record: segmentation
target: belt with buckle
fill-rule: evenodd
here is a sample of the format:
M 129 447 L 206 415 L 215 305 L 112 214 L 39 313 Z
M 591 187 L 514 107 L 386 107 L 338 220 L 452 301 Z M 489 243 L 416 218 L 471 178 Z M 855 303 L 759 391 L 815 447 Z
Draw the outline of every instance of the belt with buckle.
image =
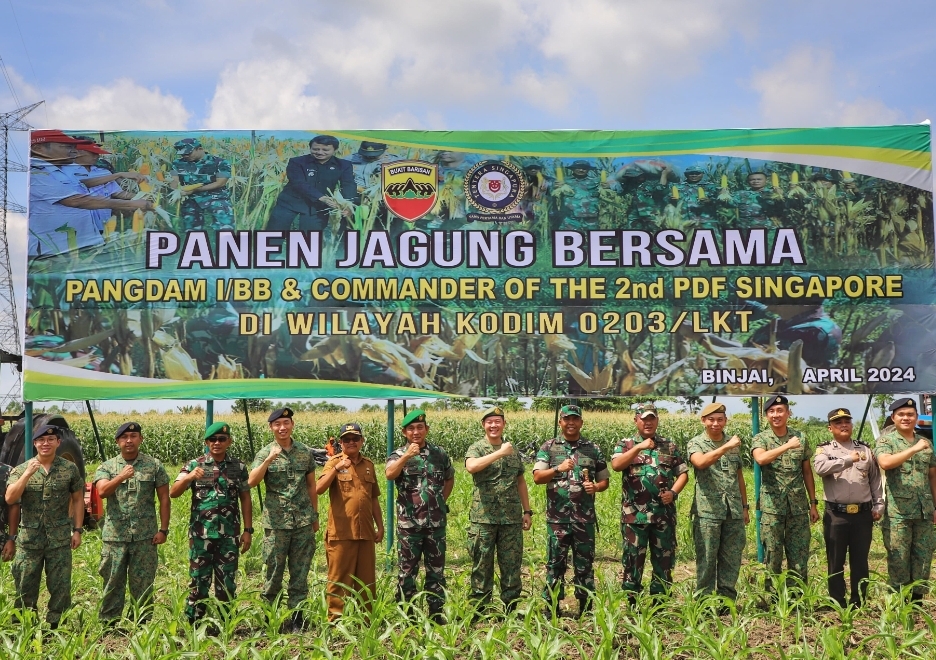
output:
M 855 514 L 860 512 L 869 511 L 872 509 L 872 502 L 870 501 L 858 504 L 846 504 L 834 503 L 826 501 L 825 504 L 827 508 L 837 513 Z

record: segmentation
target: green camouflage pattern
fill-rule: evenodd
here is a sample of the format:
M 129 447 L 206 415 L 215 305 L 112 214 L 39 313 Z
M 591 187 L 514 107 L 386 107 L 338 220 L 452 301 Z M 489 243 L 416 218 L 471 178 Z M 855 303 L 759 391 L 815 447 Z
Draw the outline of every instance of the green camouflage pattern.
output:
M 215 598 L 220 602 L 225 603 L 233 599 L 236 593 L 236 579 L 239 554 L 238 539 L 233 537 L 200 538 L 195 536 L 189 541 L 190 581 L 190 591 L 184 611 L 190 622 L 205 617 L 206 604 L 213 578 Z
M 26 548 L 17 543 L 12 569 L 16 594 L 16 608 L 37 611 L 42 573 L 44 568 L 49 599 L 46 620 L 50 625 L 57 626 L 63 613 L 70 608 L 72 603 L 71 592 L 72 552 L 69 545 L 39 548 Z
M 8 506 L 6 502 L 5 497 L 9 477 L 12 467 L 6 464 L 0 463 L 0 547 L 1 549 L 8 539 Z
M 566 176 L 564 183 L 557 185 L 551 193 L 558 198 L 560 206 L 559 216 L 562 218 L 557 229 L 566 230 L 586 230 L 598 228 L 599 203 L 599 191 L 600 183 L 598 173 L 590 169 L 586 177 L 579 179 L 571 175 Z
M 595 496 L 586 492 L 583 486 L 583 470 L 588 470 L 591 482 L 603 481 L 609 478 L 608 467 L 601 449 L 590 441 L 581 436 L 576 443 L 570 443 L 562 437 L 547 440 L 539 449 L 535 458 L 534 471 L 555 468 L 568 458 L 574 459 L 573 469 L 567 473 L 557 473 L 546 486 L 546 523 L 594 523 L 596 519 L 595 506 Z
M 761 520 L 761 541 L 765 551 L 765 563 L 769 572 L 773 574 L 780 574 L 785 553 L 789 571 L 804 581 L 808 579 L 808 562 L 810 551 L 811 530 L 808 513 L 780 515 L 762 511 Z M 770 588 L 770 580 L 767 587 Z
M 670 518 L 658 516 L 650 523 L 621 523 L 621 532 L 623 540 L 622 561 L 623 570 L 622 589 L 627 592 L 639 592 L 642 587 L 642 580 L 646 557 L 649 548 L 652 570 L 650 594 L 666 594 L 673 583 L 672 573 L 677 549 L 676 522 L 675 512 Z
M 211 196 L 211 193 L 201 194 L 193 193 L 184 198 L 180 206 L 180 211 L 184 227 L 189 230 L 204 229 L 206 224 L 206 215 L 210 215 L 213 220 L 210 229 L 234 229 L 234 216 L 232 204 L 229 199 Z
M 178 477 L 183 477 L 199 467 L 203 469 L 205 474 L 190 485 L 192 495 L 189 534 L 190 538 L 213 539 L 238 536 L 240 532 L 240 493 L 249 492 L 247 468 L 243 462 L 229 457 L 219 463 L 208 454 L 204 454 L 182 466 Z
M 745 525 L 742 519 L 720 519 L 694 517 L 692 521 L 693 536 L 696 555 L 696 593 L 707 594 L 715 593 L 733 600 L 737 598 L 736 586 L 740 571 L 746 539 Z
M 514 452 L 509 456 L 499 459 L 483 470 L 471 475 L 473 482 L 472 499 L 469 514 L 469 522 L 480 523 L 491 525 L 522 525 L 522 506 L 516 479 L 524 473 L 524 466 L 518 454 Z M 474 443 L 467 449 L 465 459 L 478 458 L 494 453 L 495 449 L 486 438 Z
M 521 576 L 523 549 L 523 533 L 522 524 L 487 524 L 472 521 L 469 525 L 468 536 L 469 551 L 472 559 L 470 583 L 470 599 L 480 605 L 488 603 L 493 595 L 495 554 L 500 571 L 500 598 L 508 607 L 520 598 L 522 585 Z
M 20 500 L 20 519 L 18 531 L 17 549 L 47 550 L 69 545 L 72 536 L 73 520 L 69 513 L 69 506 L 72 493 L 84 491 L 84 483 L 75 464 L 61 457 L 56 457 L 47 473 L 43 468 L 36 471 L 30 478 Z M 27 463 L 25 462 L 11 470 L 8 478 L 10 482 L 16 482 L 26 471 Z
M 409 458 L 396 481 L 396 508 L 397 526 L 399 530 L 419 528 L 445 528 L 448 508 L 443 497 L 444 481 L 454 478 L 454 468 L 448 455 L 442 448 L 427 442 L 416 457 Z M 387 466 L 399 460 L 406 451 L 407 447 L 403 446 L 391 453 L 387 459 Z
M 887 526 L 890 521 L 922 519 L 931 522 L 934 510 L 933 499 L 928 477 L 929 469 L 936 467 L 936 458 L 931 444 L 929 448 L 916 454 L 897 468 L 885 471 L 886 487 L 886 508 L 882 526 Z M 877 455 L 899 453 L 911 447 L 924 437 L 915 433 L 912 441 L 905 440 L 895 429 L 878 438 L 875 449 Z
M 936 534 L 931 519 L 900 519 L 890 521 L 888 525 L 882 527 L 884 545 L 887 553 L 888 581 L 891 588 L 895 591 L 916 581 L 929 581 L 933 556 L 936 546 Z M 929 590 L 926 584 L 915 586 L 913 590 L 915 595 L 922 596 Z
M 660 492 L 671 488 L 678 476 L 688 472 L 688 466 L 682 453 L 676 443 L 667 439 L 654 437 L 655 448 L 641 451 L 634 460 L 622 473 L 622 500 L 621 523 L 643 525 L 660 521 L 670 522 L 675 519 L 676 502 L 665 506 L 660 499 Z M 639 436 L 620 440 L 613 450 L 612 457 L 628 451 L 645 440 Z
M 809 514 L 809 499 L 803 475 L 803 463 L 812 460 L 814 451 L 802 432 L 788 427 L 788 434 L 778 438 L 771 428 L 761 432 L 752 438 L 751 451 L 758 449 L 771 451 L 786 443 L 791 437 L 799 437 L 801 444 L 800 448 L 788 450 L 770 464 L 761 466 L 762 481 L 757 507 L 763 512 L 781 516 L 801 514 Z
M 547 547 L 546 584 L 541 596 L 550 603 L 555 595 L 557 603 L 565 598 L 564 578 L 567 569 L 568 555 L 571 550 L 573 562 L 573 581 L 575 598 L 581 600 L 590 597 L 595 591 L 595 586 L 593 566 L 595 551 L 595 536 L 596 526 L 594 522 L 576 522 L 560 523 L 548 522 L 547 527 Z
M 682 214 L 688 219 L 693 221 L 698 227 L 712 229 L 718 225 L 717 212 L 719 205 L 725 205 L 717 199 L 720 190 L 716 186 L 703 182 L 694 183 L 685 182 L 669 186 L 671 199 L 673 187 L 677 189 L 681 206 Z M 700 188 L 704 196 L 700 198 L 699 192 Z M 675 200 L 669 199 L 669 203 L 675 203 Z
M 671 190 L 670 186 L 660 184 L 658 179 L 642 182 L 630 195 L 630 202 L 627 215 L 629 229 L 652 230 L 658 228 L 661 211 L 668 199 Z
M 709 468 L 703 469 L 693 468 L 696 484 L 691 512 L 691 516 L 715 520 L 742 519 L 742 504 L 737 472 L 742 466 L 739 448 L 735 448 L 723 456 Z M 686 452 L 689 458 L 695 453 L 710 453 L 730 438 L 725 435 L 721 442 L 715 443 L 704 432 L 689 440 Z
M 744 228 L 759 227 L 770 228 L 774 226 L 769 218 L 782 215 L 784 208 L 784 200 L 772 198 L 773 192 L 769 186 L 760 191 L 756 191 L 747 189 L 736 191 L 733 195 L 732 203 L 738 213 L 738 226 Z
M 157 546 L 153 544 L 151 538 L 126 542 L 104 542 L 102 548 L 102 557 L 99 572 L 104 581 L 103 593 L 98 617 L 104 622 L 111 622 L 120 618 L 123 613 L 128 586 L 130 595 L 141 608 L 150 607 L 153 601 L 153 588 L 158 565 L 158 557 Z
M 397 599 L 401 602 L 411 602 L 417 596 L 417 580 L 421 558 L 425 568 L 423 591 L 427 592 L 427 605 L 430 613 L 442 612 L 445 600 L 446 579 L 444 574 L 447 545 L 445 525 L 438 527 L 430 526 L 398 528 L 398 547 L 399 567 L 397 587 Z
M 313 508 L 307 485 L 307 475 L 314 473 L 315 463 L 309 446 L 294 440 L 289 450 L 283 450 L 269 466 L 264 477 L 266 493 L 262 515 L 262 526 L 267 529 L 297 529 L 304 528 L 318 521 L 318 514 Z M 252 470 L 260 466 L 277 443 L 274 441 L 258 451 L 250 468 Z
M 195 191 L 182 199 L 180 210 L 183 218 L 184 226 L 189 229 L 200 229 L 204 227 L 204 213 L 212 214 L 216 228 L 233 228 L 234 224 L 233 210 L 230 200 L 230 189 L 226 186 L 219 189 L 206 192 Z M 231 178 L 231 167 L 228 161 L 206 153 L 199 161 L 193 162 L 177 159 L 172 162 L 170 176 L 178 176 L 180 186 L 213 183 L 218 178 Z
M 102 530 L 102 540 L 106 542 L 120 542 L 125 543 L 145 540 L 150 542 L 159 529 L 159 525 L 155 503 L 156 489 L 169 484 L 168 474 L 160 461 L 150 456 L 141 453 L 132 461 L 127 461 L 119 455 L 102 463 L 95 472 L 93 481 L 114 479 L 128 464 L 133 466 L 135 471 L 134 477 L 118 485 L 115 492 L 106 499 L 106 513 Z
M 289 608 L 295 609 L 309 596 L 308 576 L 316 545 L 312 522 L 303 527 L 293 528 L 266 528 L 262 546 L 262 560 L 265 567 L 264 581 L 261 590 L 261 596 L 268 602 L 274 601 L 282 589 L 283 575 L 288 564 L 289 570 L 289 580 L 287 588 L 287 603 Z

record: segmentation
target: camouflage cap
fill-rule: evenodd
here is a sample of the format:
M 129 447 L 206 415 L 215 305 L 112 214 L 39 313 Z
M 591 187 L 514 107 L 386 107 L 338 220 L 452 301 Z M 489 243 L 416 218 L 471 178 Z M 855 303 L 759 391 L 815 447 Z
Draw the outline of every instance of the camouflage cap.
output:
M 124 433 L 131 432 L 142 433 L 141 426 L 136 422 L 126 422 L 118 428 L 114 436 L 114 440 L 119 439 Z
M 419 422 L 426 423 L 426 413 L 422 410 L 417 408 L 409 412 L 402 421 L 401 428 L 404 428 L 413 423 Z
M 282 418 L 291 418 L 295 415 L 292 409 L 288 407 L 283 407 L 273 411 L 268 418 L 268 423 L 271 423 L 276 420 Z
M 220 435 L 230 437 L 230 427 L 227 423 L 221 422 L 215 422 L 207 428 L 202 439 L 207 440 L 213 436 Z
M 587 161 L 582 159 L 578 159 L 573 161 L 569 167 L 571 169 L 593 169 L 593 165 Z
M 496 416 L 505 417 L 504 412 L 502 408 L 498 406 L 494 406 L 484 411 L 482 415 L 481 420 L 482 422 L 490 417 Z
M 34 433 L 31 440 L 34 441 L 44 436 L 52 436 L 61 438 L 61 430 L 57 426 L 45 424 L 39 427 Z
M 582 417 L 582 411 L 580 407 L 576 405 L 567 405 L 560 408 L 560 417 Z
M 635 416 L 644 419 L 650 416 L 658 417 L 657 410 L 654 404 L 650 403 L 643 403 L 637 405 L 635 408 Z
M 362 427 L 357 423 L 351 422 L 343 425 L 339 434 L 339 438 L 343 437 L 350 434 L 355 434 L 363 436 Z
M 363 155 L 379 155 L 385 152 L 387 148 L 387 144 L 368 141 L 362 141 L 357 152 Z
M 789 405 L 788 399 L 784 396 L 779 394 L 768 398 L 765 402 L 763 409 L 765 412 L 775 405 Z
M 195 150 L 202 147 L 202 146 L 199 140 L 195 138 L 186 138 L 175 142 L 174 147 L 179 155 L 187 155 L 191 153 Z
M 888 409 L 892 413 L 897 410 L 901 408 L 908 407 L 914 408 L 916 411 L 917 406 L 916 402 L 913 398 L 907 397 L 902 398 L 898 399 L 891 404 Z
M 717 402 L 712 402 L 703 407 L 700 414 L 700 418 L 704 418 L 710 415 L 718 413 L 726 413 L 726 409 L 725 405 Z
M 684 174 L 704 174 L 703 168 L 697 165 L 691 165 L 684 169 Z
M 828 413 L 828 422 L 832 422 L 841 419 L 847 419 L 851 420 L 852 416 L 849 410 L 845 408 L 838 408 L 833 410 Z

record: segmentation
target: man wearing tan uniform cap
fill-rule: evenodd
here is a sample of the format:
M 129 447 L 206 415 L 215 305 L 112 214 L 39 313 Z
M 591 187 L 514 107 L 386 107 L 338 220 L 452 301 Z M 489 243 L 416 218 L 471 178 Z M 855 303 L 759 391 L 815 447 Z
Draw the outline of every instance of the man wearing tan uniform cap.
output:
M 373 462 L 359 453 L 364 440 L 360 424 L 349 423 L 341 427 L 340 442 L 343 451 L 327 461 L 316 484 L 317 495 L 329 491 L 330 505 L 325 539 L 328 583 L 326 588 L 329 621 L 333 621 L 342 615 L 346 593 L 360 590 L 362 603 L 369 613 L 373 602 L 375 585 L 376 544 L 383 540 L 384 528 L 379 499 L 380 491 Z
M 825 501 L 823 525 L 827 559 L 829 595 L 842 607 L 847 606 L 844 568 L 846 553 L 849 560 L 851 590 L 850 603 L 859 608 L 866 597 L 869 571 L 868 558 L 872 540 L 873 522 L 881 518 L 884 508 L 881 473 L 869 446 L 851 438 L 853 427 L 852 417 L 848 409 L 838 408 L 828 413 L 828 424 L 834 440 L 818 446 L 813 461 L 816 472 L 822 477 Z

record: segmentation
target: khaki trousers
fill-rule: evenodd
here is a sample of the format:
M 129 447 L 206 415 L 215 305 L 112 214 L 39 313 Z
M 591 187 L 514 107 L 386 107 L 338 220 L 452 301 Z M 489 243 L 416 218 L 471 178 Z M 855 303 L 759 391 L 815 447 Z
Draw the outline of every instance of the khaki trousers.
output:
M 326 589 L 329 621 L 339 618 L 343 611 L 345 597 L 351 592 L 358 592 L 364 607 L 370 612 L 375 591 L 376 573 L 376 545 L 374 541 L 364 540 L 336 540 L 326 537 L 327 583 Z

